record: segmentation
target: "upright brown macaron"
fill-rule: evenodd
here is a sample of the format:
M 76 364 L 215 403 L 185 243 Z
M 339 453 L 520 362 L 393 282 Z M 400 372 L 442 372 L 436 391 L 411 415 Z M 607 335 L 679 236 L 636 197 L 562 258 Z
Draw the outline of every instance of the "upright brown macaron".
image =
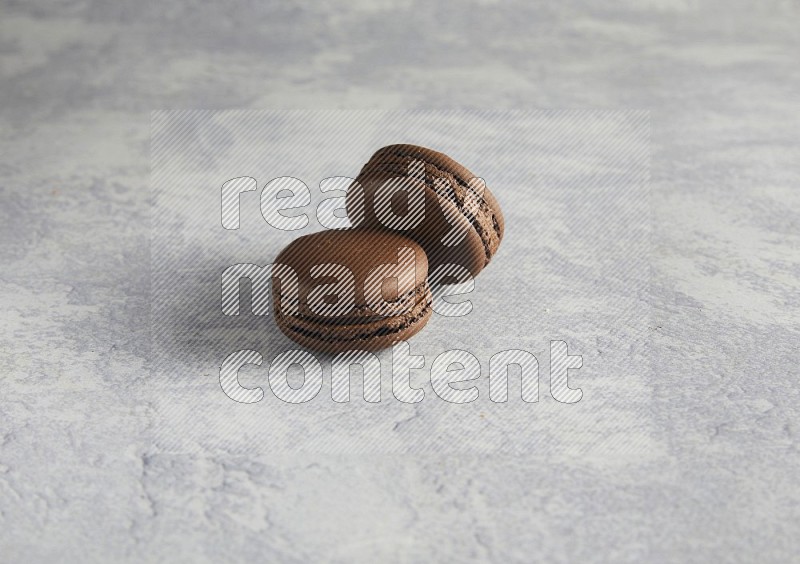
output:
M 360 229 L 356 230 L 329 230 L 301 237 L 289 244 L 278 256 L 273 267 L 273 310 L 277 325 L 287 337 L 308 348 L 326 352 L 338 352 L 348 350 L 378 350 L 410 337 L 424 327 L 431 315 L 431 294 L 427 283 L 428 263 L 424 250 L 411 239 L 393 232 Z
M 371 228 L 392 230 L 410 236 L 426 250 L 431 272 L 446 264 L 461 265 L 474 277 L 488 264 L 497 251 L 504 234 L 504 218 L 498 202 L 485 183 L 466 168 L 443 153 L 414 145 L 400 144 L 388 146 L 378 150 L 363 167 L 356 180 L 349 188 L 347 198 L 347 212 L 354 224 Z

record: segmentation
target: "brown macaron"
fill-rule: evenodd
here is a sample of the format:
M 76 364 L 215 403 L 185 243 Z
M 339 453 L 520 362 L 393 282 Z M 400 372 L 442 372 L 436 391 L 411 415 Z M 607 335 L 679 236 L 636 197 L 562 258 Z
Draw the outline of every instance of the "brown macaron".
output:
M 427 280 L 428 264 L 425 252 L 416 242 L 402 235 L 386 231 L 360 230 L 329 230 L 301 237 L 289 244 L 278 256 L 273 267 L 273 310 L 277 325 L 284 334 L 295 342 L 314 350 L 333 353 L 348 350 L 378 350 L 409 338 L 424 327 L 431 315 L 431 295 Z
M 347 212 L 354 224 L 370 228 L 393 230 L 411 237 L 425 249 L 432 273 L 441 265 L 454 264 L 464 267 L 474 277 L 488 264 L 497 251 L 504 233 L 504 218 L 498 202 L 483 181 L 463 166 L 442 153 L 414 145 L 401 144 L 388 146 L 378 150 L 363 167 L 347 194 Z

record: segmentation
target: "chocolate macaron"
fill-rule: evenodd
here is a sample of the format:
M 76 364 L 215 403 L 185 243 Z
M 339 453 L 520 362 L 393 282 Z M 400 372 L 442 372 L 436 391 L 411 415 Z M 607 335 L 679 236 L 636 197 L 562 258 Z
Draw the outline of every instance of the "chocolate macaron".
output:
M 504 218 L 498 202 L 483 180 L 443 153 L 415 145 L 399 144 L 378 149 L 363 167 L 347 194 L 347 212 L 354 224 L 370 228 L 390 230 L 405 234 L 419 243 L 426 251 L 431 272 L 443 265 L 460 265 L 474 277 L 489 263 L 497 251 L 504 234 Z
M 360 230 L 329 230 L 301 237 L 293 241 L 278 255 L 273 266 L 273 310 L 277 325 L 288 338 L 310 349 L 333 353 L 348 350 L 377 350 L 391 346 L 395 342 L 407 339 L 424 327 L 432 313 L 432 300 L 427 280 L 428 264 L 425 252 L 416 242 L 402 235 L 386 231 Z

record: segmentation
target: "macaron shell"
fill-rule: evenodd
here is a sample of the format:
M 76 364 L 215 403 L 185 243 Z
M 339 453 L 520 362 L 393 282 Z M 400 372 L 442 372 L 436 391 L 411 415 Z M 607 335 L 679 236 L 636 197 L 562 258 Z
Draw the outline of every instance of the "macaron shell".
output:
M 355 286 L 355 304 L 359 311 L 352 312 L 358 315 L 369 316 L 382 313 L 368 310 L 364 287 L 367 277 L 374 268 L 387 264 L 398 264 L 399 253 L 404 249 L 409 249 L 414 253 L 413 266 L 413 273 L 406 273 L 413 276 L 413 289 L 418 287 L 426 281 L 428 274 L 428 262 L 424 250 L 414 241 L 400 234 L 387 231 L 362 229 L 351 229 L 347 230 L 329 230 L 301 237 L 293 241 L 276 257 L 274 264 L 287 266 L 297 274 L 298 290 L 297 294 L 301 314 L 313 316 L 308 303 L 308 294 L 322 284 L 335 283 L 338 279 L 334 276 L 312 276 L 312 269 L 328 264 L 342 265 L 352 272 Z M 399 296 L 391 295 L 384 295 L 385 300 L 393 300 Z
M 423 183 L 419 183 L 420 188 L 424 190 L 424 218 L 418 226 L 408 230 L 389 231 L 404 234 L 418 242 L 425 250 L 428 260 L 430 273 L 443 264 L 459 264 L 475 276 L 484 268 L 487 259 L 483 241 L 467 219 L 449 199 L 442 197 Z M 390 171 L 373 171 L 359 176 L 357 180 L 358 186 L 350 186 L 347 198 L 347 211 L 351 220 L 361 219 L 363 227 L 379 230 L 386 228 L 376 215 L 375 208 L 376 192 L 384 182 L 397 177 Z M 459 235 L 460 241 L 454 245 L 447 237 L 453 234 Z M 398 216 L 406 211 L 397 211 Z
M 412 157 L 432 164 L 442 170 L 449 172 L 459 178 L 460 182 L 467 183 L 472 179 L 478 177 L 461 164 L 445 154 L 428 148 L 409 144 L 395 144 L 381 148 L 373 154 L 369 161 L 381 160 L 388 156 Z M 496 198 L 487 185 L 484 190 L 483 197 L 491 211 L 498 226 L 500 240 L 503 236 L 505 224 L 502 210 Z M 368 161 L 364 168 L 370 165 Z

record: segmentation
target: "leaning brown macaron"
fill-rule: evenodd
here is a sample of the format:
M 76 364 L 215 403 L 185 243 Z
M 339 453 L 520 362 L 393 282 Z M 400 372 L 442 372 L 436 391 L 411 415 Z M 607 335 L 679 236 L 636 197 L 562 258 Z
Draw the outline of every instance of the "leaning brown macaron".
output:
M 504 218 L 498 202 L 485 183 L 462 165 L 442 153 L 419 146 L 402 144 L 388 146 L 378 150 L 365 165 L 348 191 L 347 200 L 348 215 L 355 224 L 371 228 L 382 228 L 402 233 L 414 239 L 425 249 L 432 273 L 441 265 L 456 264 L 464 267 L 474 277 L 489 263 L 497 251 L 504 234 Z M 410 195 L 398 196 L 398 192 L 407 191 Z M 419 218 L 419 211 L 424 211 L 424 216 Z
M 424 327 L 431 315 L 431 294 L 427 283 L 428 263 L 424 250 L 412 240 L 404 236 L 386 231 L 360 230 L 329 230 L 301 237 L 289 244 L 278 256 L 273 267 L 273 310 L 277 325 L 288 338 L 310 349 L 333 353 L 348 350 L 377 350 L 391 346 L 395 342 L 408 339 Z

